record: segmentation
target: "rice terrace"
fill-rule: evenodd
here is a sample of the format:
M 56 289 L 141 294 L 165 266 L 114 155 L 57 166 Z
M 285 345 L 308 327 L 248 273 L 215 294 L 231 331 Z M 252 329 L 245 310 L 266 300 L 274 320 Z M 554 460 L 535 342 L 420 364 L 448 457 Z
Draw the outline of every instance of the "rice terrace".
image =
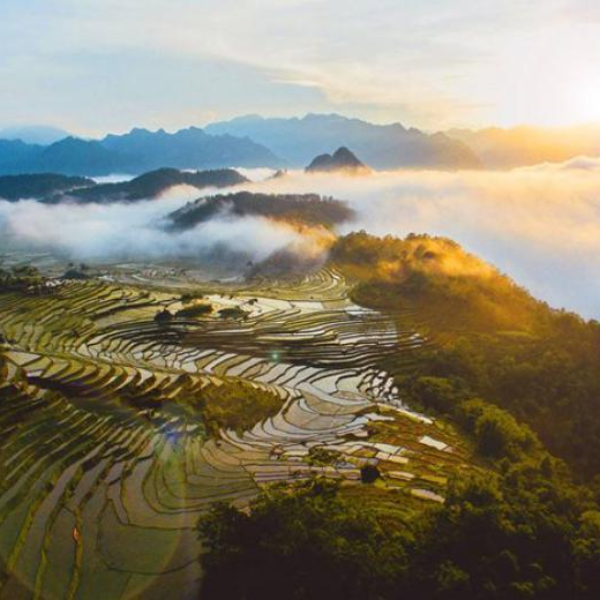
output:
M 399 398 L 392 376 L 380 366 L 385 353 L 404 352 L 408 369 L 413 348 L 427 342 L 397 315 L 396 320 L 355 304 L 348 297 L 348 286 L 340 272 L 327 268 L 295 282 L 267 281 L 241 286 L 205 283 L 192 287 L 184 277 L 165 282 L 155 270 L 143 285 L 91 280 L 39 284 L 0 293 L 0 326 L 4 336 L 1 377 L 2 477 L 0 501 L 0 547 L 11 574 L 2 584 L 2 597 L 19 598 L 30 588 L 35 597 L 62 598 L 166 598 L 170 589 L 197 585 L 200 548 L 196 528 L 198 517 L 216 500 L 243 506 L 266 484 L 301 480 L 315 474 L 344 482 L 348 494 L 361 493 L 361 466 L 376 465 L 382 476 L 378 489 L 407 497 L 407 504 L 443 501 L 448 471 L 466 467 L 467 452 L 451 430 L 440 429 L 433 420 L 408 410 Z M 239 404 L 242 395 L 254 401 L 242 414 Z M 211 306 L 210 314 L 197 310 L 198 306 Z M 156 316 L 169 313 L 168 321 Z
M 589 0 L 475 2 L 386 0 L 130 0 L 0 0 L 0 594 L 1 600 L 600 600 L 600 69 L 600 3 Z

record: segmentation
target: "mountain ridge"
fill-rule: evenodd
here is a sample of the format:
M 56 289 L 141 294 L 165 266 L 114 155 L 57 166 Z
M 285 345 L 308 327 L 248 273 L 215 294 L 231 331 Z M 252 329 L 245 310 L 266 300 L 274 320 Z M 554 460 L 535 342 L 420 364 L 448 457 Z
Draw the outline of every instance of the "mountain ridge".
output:
M 154 199 L 170 188 L 183 185 L 199 189 L 233 187 L 250 181 L 234 169 L 221 169 L 190 172 L 167 168 L 147 172 L 131 180 L 115 183 L 98 183 L 92 179 L 75 176 L 69 176 L 53 173 L 41 173 L 0 176 L 0 200 L 17 201 L 23 199 L 33 199 L 49 204 L 57 204 L 62 202 L 89 203 L 135 202 L 139 200 Z
M 0 139 L 11 140 L 20 140 L 25 143 L 32 144 L 48 145 L 70 136 L 71 134 L 67 131 L 57 127 L 45 125 L 24 125 L 20 126 L 13 126 L 0 129 Z
M 210 135 L 195 126 L 172 133 L 161 130 L 154 132 L 137 128 L 124 135 L 110 134 L 99 140 L 86 140 L 70 136 L 47 146 L 30 144 L 17 140 L 0 140 L 0 175 L 54 172 L 71 176 L 103 176 L 119 172 L 137 175 L 149 171 L 166 167 L 178 169 L 215 169 L 236 167 L 269 167 L 276 168 L 284 166 L 284 162 L 267 148 L 247 138 L 240 138 L 229 135 Z
M 325 114 L 309 113 L 303 117 L 283 118 L 269 118 L 247 115 L 227 121 L 212 123 L 204 128 L 209 133 L 228 133 L 240 136 L 247 136 L 271 149 L 294 166 L 304 166 L 317 155 L 327 153 L 328 149 L 343 146 L 351 148 L 375 169 L 414 168 L 439 168 L 443 169 L 478 168 L 482 165 L 473 151 L 461 141 L 452 139 L 443 134 L 427 134 L 415 128 L 406 128 L 402 124 L 376 125 L 360 119 L 346 117 L 337 113 Z

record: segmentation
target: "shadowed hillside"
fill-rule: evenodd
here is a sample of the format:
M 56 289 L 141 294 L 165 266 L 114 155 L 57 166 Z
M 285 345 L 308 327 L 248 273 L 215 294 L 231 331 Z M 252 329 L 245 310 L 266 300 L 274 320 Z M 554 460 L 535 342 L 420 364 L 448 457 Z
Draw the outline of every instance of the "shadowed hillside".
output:
M 305 170 L 310 173 L 326 172 L 339 172 L 347 174 L 367 174 L 369 170 L 348 148 L 340 147 L 332 155 L 328 154 L 323 154 L 314 158 Z
M 13 176 L 4 176 L 0 177 L 0 198 L 8 200 L 17 200 L 27 198 L 40 198 L 57 193 L 70 192 L 78 188 L 85 188 L 96 185 L 94 181 L 90 179 L 81 177 L 71 177 L 49 173 L 44 174 L 32 174 Z
M 315 156 L 341 146 L 352 148 L 367 164 L 376 169 L 392 169 L 402 167 L 456 169 L 461 168 L 479 168 L 480 162 L 476 155 L 464 144 L 441 133 L 430 135 L 414 128 L 406 128 L 398 123 L 387 125 L 377 125 L 357 119 L 351 119 L 335 114 L 326 115 L 309 114 L 302 118 L 264 118 L 254 115 L 241 117 L 225 122 L 214 123 L 206 127 L 207 133 L 247 136 L 259 143 L 264 144 L 293 165 L 305 167 Z
M 215 169 L 239 166 L 244 167 L 282 167 L 283 161 L 267 148 L 249 139 L 223 135 L 210 135 L 198 128 L 191 127 L 174 133 L 168 133 L 163 130 L 153 132 L 141 129 L 133 129 L 130 133 L 122 135 L 109 135 L 101 140 L 86 140 L 69 137 L 47 146 L 28 144 L 18 140 L 0 140 L 0 174 L 13 174 L 53 172 L 68 175 L 103 176 L 118 173 L 140 174 L 146 171 L 167 167 L 181 169 Z
M 196 200 L 171 214 L 170 218 L 175 228 L 183 229 L 192 227 L 199 223 L 210 219 L 219 213 L 228 213 L 238 216 L 255 215 L 305 225 L 321 225 L 327 227 L 332 227 L 350 219 L 354 213 L 344 202 L 330 198 L 325 198 L 315 194 L 291 195 L 275 195 L 245 192 L 239 192 L 234 194 L 213 196 Z
M 130 202 L 143 199 L 155 198 L 170 188 L 181 185 L 191 186 L 200 189 L 211 187 L 221 188 L 233 186 L 249 182 L 246 178 L 233 169 L 227 169 L 187 172 L 164 168 L 144 174 L 130 181 L 117 183 L 103 184 L 76 190 L 65 195 L 60 195 L 50 198 L 49 202 L 57 202 L 64 198 L 73 199 L 79 202 L 110 202 L 121 201 Z

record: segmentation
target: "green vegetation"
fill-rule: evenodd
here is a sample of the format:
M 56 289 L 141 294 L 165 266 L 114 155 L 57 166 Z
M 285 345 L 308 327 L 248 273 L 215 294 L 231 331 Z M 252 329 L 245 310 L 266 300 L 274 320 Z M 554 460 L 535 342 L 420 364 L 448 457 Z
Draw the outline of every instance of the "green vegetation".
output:
M 335 486 L 317 481 L 299 486 L 294 490 L 270 489 L 251 505 L 250 514 L 225 506 L 216 506 L 201 520 L 200 529 L 207 551 L 203 563 L 206 573 L 201 598 L 279 598 L 283 588 L 292 599 L 334 598 L 478 598 L 485 599 L 528 598 L 562 599 L 567 598 L 594 598 L 600 591 L 598 572 L 600 562 L 600 511 L 576 488 L 554 471 L 554 464 L 548 456 L 534 454 L 521 461 L 507 463 L 499 475 L 489 472 L 453 482 L 446 504 L 417 514 L 408 525 L 372 507 L 370 511 L 360 510 L 354 502 L 343 497 Z
M 179 318 L 192 318 L 196 317 L 205 316 L 213 312 L 213 308 L 212 304 L 208 303 L 199 303 L 191 305 L 181 309 L 176 312 L 175 316 Z
M 387 507 L 371 504 L 366 511 L 352 499 L 345 498 L 335 486 L 315 480 L 291 490 L 271 488 L 252 504 L 250 513 L 223 506 L 214 507 L 200 522 L 200 531 L 208 551 L 202 563 L 206 570 L 202 598 L 278 598 L 283 588 L 291 598 L 396 598 L 403 597 L 453 599 L 458 597 L 489 599 L 522 598 L 595 598 L 600 592 L 600 511 L 587 490 L 573 486 L 563 465 L 544 451 L 529 427 L 518 424 L 507 412 L 477 400 L 465 400 L 460 407 L 460 420 L 475 439 L 482 456 L 494 459 L 494 467 L 452 480 L 445 505 L 414 513 L 410 521 L 396 517 Z M 372 483 L 380 476 L 375 467 L 362 469 L 363 482 Z
M 181 229 L 190 228 L 213 217 L 218 213 L 228 211 L 237 216 L 256 215 L 303 225 L 331 227 L 346 221 L 352 217 L 354 213 L 344 202 L 314 194 L 292 195 L 293 194 L 280 195 L 244 192 L 225 195 L 217 195 L 197 200 L 188 204 L 171 214 L 170 218 L 175 228 Z
M 554 326 L 534 337 L 507 336 L 499 332 L 455 337 L 442 348 L 421 352 L 418 373 L 443 378 L 456 386 L 467 387 L 472 395 L 477 395 L 506 408 L 518 418 L 530 424 L 550 450 L 567 461 L 579 477 L 589 480 L 600 473 L 600 368 L 600 329 L 596 323 L 585 324 L 573 315 L 556 314 Z
M 375 481 L 381 477 L 381 473 L 377 467 L 373 465 L 367 464 L 361 468 L 361 479 L 362 483 L 369 484 L 375 483 Z
M 290 598 L 369 598 L 379 586 L 384 587 L 398 565 L 403 565 L 402 549 L 380 554 L 379 550 L 388 537 L 373 517 L 340 499 L 335 485 L 317 481 L 298 486 L 294 493 L 289 493 L 285 488 L 269 490 L 252 503 L 250 514 L 222 505 L 215 506 L 201 522 L 200 529 L 208 551 L 203 561 L 206 572 L 200 597 L 238 599 L 281 598 L 283 593 Z
M 247 318 L 248 312 L 244 310 L 240 306 L 228 307 L 218 310 L 219 317 L 223 319 L 227 319 L 242 320 Z
M 368 306 L 376 306 L 384 310 L 393 310 L 403 305 L 418 303 L 417 309 L 430 318 L 428 324 L 432 330 L 459 331 L 487 332 L 497 330 L 517 330 L 532 332 L 552 321 L 552 313 L 545 304 L 536 300 L 522 288 L 488 264 L 463 250 L 458 244 L 449 239 L 411 234 L 404 239 L 388 236 L 379 239 L 364 232 L 350 234 L 340 239 L 332 249 L 331 260 L 346 274 L 357 281 L 358 285 L 353 294 L 356 300 Z
M 340 452 L 321 447 L 315 446 L 309 449 L 307 460 L 309 464 L 320 466 L 332 465 L 341 460 L 342 456 Z
M 154 319 L 155 323 L 161 325 L 165 325 L 171 322 L 174 317 L 172 313 L 167 309 L 162 309 L 155 314 Z
M 90 179 L 82 177 L 71 177 L 63 175 L 48 173 L 43 174 L 33 174 L 0 176 L 0 198 L 13 201 L 21 199 L 38 198 L 42 198 L 49 195 L 61 192 L 71 191 L 77 188 L 87 187 L 96 185 L 94 181 Z
M 27 265 L 13 267 L 9 270 L 0 268 L 0 292 L 4 292 L 16 290 L 28 293 L 38 293 L 50 291 L 46 280 L 34 266 Z
M 78 266 L 72 263 L 71 262 L 63 275 L 61 279 L 74 280 L 84 280 L 90 278 L 89 272 L 89 268 L 86 264 L 82 263 Z
M 242 381 L 229 379 L 218 385 L 211 385 L 203 389 L 193 402 L 195 407 L 199 412 L 206 430 L 212 435 L 217 435 L 219 429 L 230 429 L 239 433 L 252 428 L 255 424 L 275 415 L 280 409 L 283 403 L 282 398 L 272 392 L 262 388 L 255 388 Z
M 406 322 L 408 311 L 417 329 L 426 333 L 435 345 L 416 351 L 416 372 L 410 381 L 402 381 L 407 376 L 393 358 L 385 366 L 399 375 L 404 388 L 415 387 L 415 377 L 435 377 L 445 381 L 421 379 L 410 397 L 428 408 L 440 409 L 436 402 L 452 403 L 454 398 L 431 396 L 425 387 L 446 384 L 454 388 L 468 388 L 467 396 L 478 396 L 509 410 L 515 417 L 529 424 L 552 453 L 564 459 L 579 477 L 589 480 L 600 473 L 600 326 L 596 321 L 586 322 L 576 315 L 551 309 L 484 262 L 466 253 L 455 243 L 445 239 L 411 235 L 404 240 L 388 237 L 382 239 L 360 232 L 341 239 L 332 250 L 332 260 L 358 284 L 353 293 L 359 303 L 396 314 Z
M 227 187 L 247 183 L 247 179 L 236 171 L 232 169 L 221 169 L 190 172 L 180 171 L 176 169 L 164 168 L 146 173 L 129 181 L 116 183 L 102 184 L 74 191 L 69 195 L 79 201 L 84 202 L 136 201 L 147 198 L 155 198 L 168 189 L 178 185 L 188 185 L 200 189 L 208 187 Z
M 161 168 L 144 174 L 129 181 L 116 183 L 98 184 L 93 180 L 85 177 L 69 176 L 51 173 L 0 176 L 0 198 L 12 201 L 30 198 L 41 199 L 49 203 L 57 203 L 64 199 L 75 200 L 79 202 L 107 202 L 124 201 L 131 202 L 147 198 L 155 198 L 170 188 L 179 185 L 186 185 L 201 189 L 209 187 L 225 188 L 245 183 L 249 180 L 233 169 L 218 169 L 190 172 L 169 168 Z
M 180 300 L 181 304 L 187 304 L 192 302 L 195 300 L 200 300 L 204 299 L 204 294 L 200 292 L 186 292 L 181 295 Z

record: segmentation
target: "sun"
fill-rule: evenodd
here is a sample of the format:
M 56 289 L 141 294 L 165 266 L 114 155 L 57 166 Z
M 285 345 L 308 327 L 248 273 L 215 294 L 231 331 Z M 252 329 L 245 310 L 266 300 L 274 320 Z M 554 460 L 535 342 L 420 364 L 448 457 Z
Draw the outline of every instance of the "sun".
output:
M 600 79 L 597 74 L 586 73 L 577 77 L 569 94 L 573 120 L 580 122 L 600 121 Z

